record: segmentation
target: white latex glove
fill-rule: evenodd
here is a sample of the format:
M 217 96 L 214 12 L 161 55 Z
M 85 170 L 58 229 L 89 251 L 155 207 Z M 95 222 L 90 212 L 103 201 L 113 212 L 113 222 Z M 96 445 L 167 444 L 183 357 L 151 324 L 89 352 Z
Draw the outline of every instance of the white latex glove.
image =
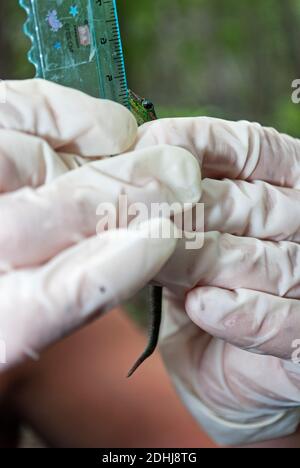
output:
M 152 239 L 146 235 L 155 223 L 170 223 L 166 220 L 151 220 L 136 230 L 115 230 L 96 236 L 97 217 L 96 212 L 99 204 L 110 202 L 117 207 L 120 194 L 128 195 L 128 202 L 142 201 L 148 206 L 153 202 L 196 202 L 200 196 L 200 174 L 196 159 L 184 150 L 163 145 L 103 160 L 94 160 L 126 151 L 136 139 L 137 125 L 131 113 L 124 108 L 112 102 L 91 98 L 79 92 L 39 80 L 31 80 L 23 82 L 6 82 L 6 103 L 0 105 L 0 212 L 1 216 L 0 239 L 0 346 L 5 345 L 8 366 L 28 355 L 34 356 L 39 350 L 90 320 L 98 310 L 100 314 L 130 297 L 154 277 L 173 253 L 176 246 L 175 239 Z
M 199 160 L 204 178 L 202 200 L 205 205 L 205 244 L 200 251 L 187 251 L 183 241 L 179 245 L 176 252 L 157 279 L 169 289 L 165 299 L 165 325 L 163 330 L 161 347 L 166 364 L 181 397 L 194 416 L 213 438 L 221 444 L 242 444 L 284 436 L 293 433 L 300 422 L 300 366 L 292 360 L 292 353 L 299 357 L 300 319 L 300 141 L 248 122 L 232 123 L 208 118 L 163 120 L 151 123 L 141 127 L 135 148 L 139 149 L 158 144 L 173 144 L 189 150 Z

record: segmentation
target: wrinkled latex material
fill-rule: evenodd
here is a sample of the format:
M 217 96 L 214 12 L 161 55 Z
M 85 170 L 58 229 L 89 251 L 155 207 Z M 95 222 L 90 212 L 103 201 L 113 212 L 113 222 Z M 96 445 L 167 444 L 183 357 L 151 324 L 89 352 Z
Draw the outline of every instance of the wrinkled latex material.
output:
M 203 249 L 188 252 L 180 240 L 175 253 L 160 273 L 157 280 L 169 289 L 165 296 L 165 318 L 161 341 L 161 348 L 167 368 L 182 399 L 197 420 L 219 444 L 243 444 L 285 436 L 295 432 L 300 420 L 300 365 L 291 359 L 300 357 L 300 202 L 300 141 L 261 126 L 247 122 L 230 122 L 208 118 L 184 119 L 168 119 L 146 124 L 140 129 L 136 149 L 165 144 L 177 145 L 191 152 L 198 160 L 203 176 L 201 201 L 205 203 L 205 239 Z
M 247 122 L 232 123 L 208 118 L 188 119 L 168 119 L 147 124 L 139 129 L 130 113 L 116 104 L 91 98 L 81 93 L 39 80 L 22 82 L 6 82 L 7 102 L 0 105 L 0 208 L 1 216 L 0 245 L 0 339 L 6 343 L 8 364 L 12 365 L 27 355 L 32 356 L 44 347 L 131 296 L 152 279 L 166 287 L 165 318 L 161 341 L 161 347 L 166 364 L 181 397 L 194 416 L 217 441 L 223 444 L 246 443 L 287 435 L 295 431 L 300 419 L 300 367 L 291 360 L 294 340 L 300 339 L 299 288 L 299 231 L 300 142 L 292 138 Z M 119 194 L 126 194 L 130 202 L 143 202 L 149 207 L 152 202 L 181 203 L 205 202 L 205 236 L 203 249 L 187 251 L 184 240 L 153 238 L 147 235 L 156 223 L 165 224 L 168 220 L 151 220 L 129 230 L 117 229 L 95 236 L 97 222 L 96 211 L 100 204 L 110 202 L 117 206 Z M 204 177 L 201 185 L 200 167 Z
M 152 238 L 148 232 L 158 232 L 171 222 L 166 219 L 150 219 L 130 229 L 116 229 L 96 234 L 98 220 L 97 208 L 108 201 L 118 208 L 119 195 L 127 195 L 128 203 L 143 202 L 149 207 L 152 202 L 181 203 L 193 203 L 199 200 L 201 193 L 201 180 L 199 167 L 195 158 L 185 150 L 167 145 L 161 145 L 132 152 L 127 152 L 137 139 L 137 124 L 129 111 L 113 102 L 94 99 L 79 92 L 39 80 L 29 80 L 21 82 L 5 82 L 6 103 L 0 105 L 0 211 L 1 215 L 0 248 L 0 341 L 5 344 L 7 364 L 12 365 L 27 356 L 35 356 L 40 350 L 88 321 L 128 299 L 155 277 L 176 249 L 176 239 Z M 103 158 L 125 152 L 122 156 Z

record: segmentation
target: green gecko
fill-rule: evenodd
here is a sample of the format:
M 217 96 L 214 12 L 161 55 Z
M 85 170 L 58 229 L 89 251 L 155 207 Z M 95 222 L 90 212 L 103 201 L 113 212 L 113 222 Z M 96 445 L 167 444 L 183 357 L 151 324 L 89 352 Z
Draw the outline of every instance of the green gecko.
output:
M 139 126 L 143 125 L 145 123 L 155 120 L 157 120 L 157 116 L 155 111 L 154 104 L 150 101 L 142 98 L 133 92 L 134 91 L 129 90 L 129 99 L 131 110 L 135 117 L 137 121 Z
M 135 372 L 156 350 L 159 338 L 160 329 L 162 318 L 162 288 L 158 286 L 149 285 L 149 304 L 150 316 L 149 339 L 148 345 L 142 355 L 138 359 L 128 374 L 130 378 Z M 139 125 L 143 125 L 143 124 L 157 119 L 157 117 L 153 103 L 150 101 L 140 97 L 129 89 L 129 99 L 132 113 L 133 113 Z

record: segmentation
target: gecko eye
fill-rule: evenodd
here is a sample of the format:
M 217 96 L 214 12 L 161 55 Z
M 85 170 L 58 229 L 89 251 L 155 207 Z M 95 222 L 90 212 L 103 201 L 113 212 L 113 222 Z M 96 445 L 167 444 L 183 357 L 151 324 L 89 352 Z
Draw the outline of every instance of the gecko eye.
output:
M 143 106 L 145 109 L 150 111 L 150 110 L 154 109 L 154 106 L 152 102 L 147 100 L 144 100 L 143 102 Z

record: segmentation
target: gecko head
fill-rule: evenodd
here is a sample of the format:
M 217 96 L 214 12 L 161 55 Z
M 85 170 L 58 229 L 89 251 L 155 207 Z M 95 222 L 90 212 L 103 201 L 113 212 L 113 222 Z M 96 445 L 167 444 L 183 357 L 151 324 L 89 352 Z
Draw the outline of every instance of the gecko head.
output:
M 142 104 L 145 110 L 149 111 L 153 111 L 154 109 L 154 105 L 151 101 L 147 100 L 143 99 L 145 100 L 142 100 Z

